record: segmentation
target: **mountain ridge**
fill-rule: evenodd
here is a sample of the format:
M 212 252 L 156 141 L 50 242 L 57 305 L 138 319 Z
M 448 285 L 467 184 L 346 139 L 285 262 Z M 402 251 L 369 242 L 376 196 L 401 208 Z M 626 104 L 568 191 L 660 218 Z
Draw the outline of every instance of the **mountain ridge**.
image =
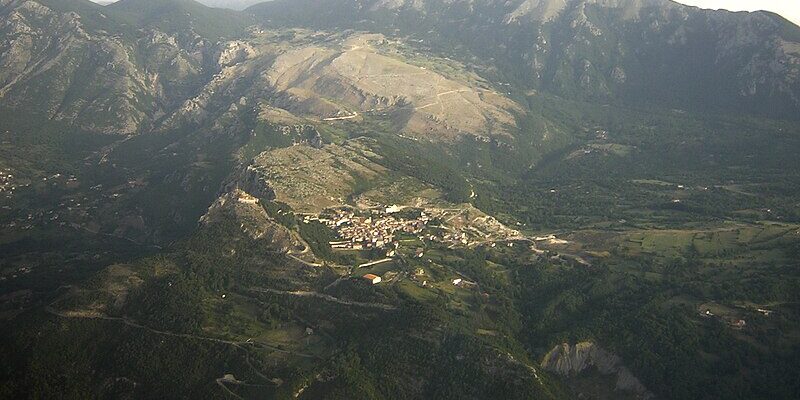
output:
M 800 105 L 797 65 L 798 55 L 792 49 L 800 29 L 767 13 L 740 14 L 699 9 L 668 1 L 586 1 L 514 2 L 370 1 L 331 0 L 318 12 L 303 15 L 301 10 L 311 10 L 310 5 L 281 1 L 255 5 L 248 10 L 275 23 L 298 24 L 329 28 L 335 26 L 381 31 L 391 35 L 400 32 L 442 47 L 462 46 L 477 57 L 492 59 L 506 76 L 524 87 L 549 90 L 558 95 L 604 101 L 626 99 L 629 103 L 654 102 L 677 108 L 704 108 L 708 111 L 737 112 L 748 110 L 785 118 L 796 118 Z M 749 31 L 758 37 L 731 36 L 723 31 Z M 767 76 L 754 71 L 769 71 L 765 62 L 782 66 Z M 682 62 L 692 62 L 692 73 L 681 71 Z M 732 53 L 739 55 L 752 54 L 750 59 L 738 59 Z M 549 11 L 546 19 L 535 13 Z

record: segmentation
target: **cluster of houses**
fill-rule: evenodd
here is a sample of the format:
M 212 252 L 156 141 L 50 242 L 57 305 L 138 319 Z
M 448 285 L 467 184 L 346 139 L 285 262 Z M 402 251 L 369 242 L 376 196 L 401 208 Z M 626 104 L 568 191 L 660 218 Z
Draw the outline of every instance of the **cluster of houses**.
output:
M 9 169 L 2 169 L 4 170 L 0 170 L 0 190 L 3 190 L 6 186 L 11 184 L 13 181 L 14 177 L 11 170 Z
M 739 330 L 746 328 L 747 324 L 746 320 L 737 317 L 723 316 L 718 316 L 710 309 L 706 308 L 700 312 L 700 315 L 707 318 L 719 318 L 725 322 L 728 326 L 734 329 Z M 758 308 L 754 310 L 766 317 L 770 316 L 774 311 L 762 308 Z
M 2 282 L 11 279 L 15 279 L 23 275 L 30 274 L 28 273 L 32 272 L 32 268 L 23 266 L 24 267 L 20 267 L 12 272 L 8 273 L 7 276 L 0 276 L 0 282 Z
M 15 179 L 11 169 L 4 169 L 0 171 L 0 193 L 5 193 L 6 197 L 10 197 L 13 193 L 16 188 Z
M 11 194 L 15 189 L 29 187 L 30 183 L 19 184 L 14 175 L 12 169 L 0 169 L 0 193 L 7 192 Z M 73 175 L 67 176 L 58 173 L 50 176 L 42 177 L 41 180 L 43 184 L 62 185 L 68 188 L 73 188 L 78 186 L 77 178 Z
M 454 214 L 452 210 L 418 210 L 414 212 L 401 213 L 405 207 L 393 206 L 378 206 L 362 211 L 345 208 L 327 210 L 319 215 L 306 215 L 303 219 L 305 223 L 317 221 L 327 226 L 338 235 L 337 239 L 328 243 L 335 250 L 387 249 L 386 257 L 393 257 L 399 245 L 397 235 L 401 233 L 416 237 L 421 241 L 439 242 L 454 246 L 472 246 L 482 243 L 490 243 L 493 248 L 497 241 L 506 241 L 510 248 L 514 244 L 509 238 L 519 237 L 519 232 L 507 228 L 492 217 L 469 218 L 460 211 Z M 567 243 L 552 236 L 547 238 L 553 243 Z M 449 220 L 449 226 L 444 226 L 435 222 Z M 414 257 L 422 257 L 422 250 L 418 249 Z M 426 228 L 439 228 L 433 230 Z
M 395 240 L 397 234 L 402 232 L 419 236 L 430 220 L 430 217 L 423 212 L 416 218 L 408 219 L 396 216 L 402 209 L 397 206 L 389 206 L 371 210 L 369 213 L 359 214 L 349 209 L 338 209 L 318 217 L 308 216 L 304 217 L 305 222 L 316 220 L 328 226 L 338 234 L 339 240 L 329 242 L 333 249 L 351 249 L 356 250 L 378 248 L 397 247 Z
M 18 214 L 12 219 L 2 221 L 0 227 L 14 228 L 20 230 L 28 230 L 36 226 L 41 226 L 45 224 L 56 224 L 60 226 L 72 226 L 76 228 L 86 227 L 81 222 L 88 223 L 92 211 L 98 208 L 100 197 L 88 196 L 82 193 L 72 193 L 62 196 L 58 205 L 51 208 L 30 210 L 28 214 Z M 8 190 L 20 189 L 34 185 L 41 188 L 42 185 L 69 189 L 77 188 L 80 184 L 76 176 L 57 173 L 39 178 L 40 183 L 13 184 Z M 13 179 L 12 175 L 3 171 L 0 175 L 0 182 L 5 182 L 6 179 Z M 98 185 L 89 189 L 98 192 L 102 190 L 102 185 Z M 102 198 L 114 198 L 118 196 L 102 194 Z M 11 206 L 3 205 L 0 209 L 11 210 Z
M 469 244 L 469 240 L 465 232 L 461 232 L 455 231 L 457 232 L 449 232 L 445 234 L 441 239 L 431 236 L 430 240 L 435 240 L 448 241 L 452 243 L 459 243 L 465 245 Z
M 477 283 L 464 278 L 464 277 L 458 276 L 450 280 L 453 286 L 466 289 L 471 289 L 477 287 Z M 424 287 L 428 287 L 427 275 L 423 268 L 418 268 L 409 277 L 411 281 L 421 284 Z M 372 285 L 377 285 L 383 281 L 382 277 L 372 273 L 368 273 L 360 277 L 362 280 Z

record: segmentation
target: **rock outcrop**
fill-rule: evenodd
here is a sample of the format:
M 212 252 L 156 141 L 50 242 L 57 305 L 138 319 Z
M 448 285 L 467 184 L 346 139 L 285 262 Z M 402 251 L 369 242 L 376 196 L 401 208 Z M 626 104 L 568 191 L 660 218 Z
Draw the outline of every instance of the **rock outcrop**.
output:
M 200 225 L 207 226 L 217 223 L 228 223 L 235 221 L 243 233 L 253 240 L 258 240 L 273 251 L 280 253 L 285 253 L 294 248 L 303 248 L 304 246 L 299 243 L 288 229 L 270 218 L 260 203 L 260 199 L 241 190 L 234 190 L 221 196 L 209 207 L 208 211 L 200 220 Z
M 543 369 L 565 376 L 575 376 L 588 369 L 595 368 L 600 374 L 616 376 L 615 389 L 635 393 L 643 399 L 648 399 L 654 397 L 641 382 L 624 366 L 621 359 L 614 354 L 605 350 L 591 342 L 580 342 L 572 346 L 566 343 L 556 346 L 546 354 L 541 363 Z

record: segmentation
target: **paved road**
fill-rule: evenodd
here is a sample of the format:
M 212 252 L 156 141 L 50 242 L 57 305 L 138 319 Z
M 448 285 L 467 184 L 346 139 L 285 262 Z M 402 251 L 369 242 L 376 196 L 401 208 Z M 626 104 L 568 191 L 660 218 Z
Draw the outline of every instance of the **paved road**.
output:
M 284 349 L 267 343 L 254 341 L 233 341 L 216 338 L 184 333 L 179 333 L 159 330 L 142 325 L 126 317 L 114 317 L 103 315 L 77 315 L 64 313 L 47 306 L 44 311 L 62 318 L 85 319 L 97 319 L 120 322 L 131 327 L 144 330 L 156 334 L 167 336 L 207 341 L 234 346 L 240 349 L 247 351 L 246 346 L 258 346 L 278 352 L 284 353 L 306 358 L 318 358 L 317 356 Z
M 312 297 L 335 303 L 346 305 L 374 308 L 385 310 L 397 310 L 395 306 L 379 303 L 360 302 L 340 299 L 330 295 L 311 291 L 283 291 L 274 289 L 253 287 L 249 290 L 264 293 L 268 293 L 301 297 Z

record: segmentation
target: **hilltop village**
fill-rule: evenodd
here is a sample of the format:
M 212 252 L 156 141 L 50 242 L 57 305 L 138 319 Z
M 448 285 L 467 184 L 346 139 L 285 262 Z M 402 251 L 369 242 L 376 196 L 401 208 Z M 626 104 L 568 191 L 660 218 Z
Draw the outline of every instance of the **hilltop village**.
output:
M 327 243 L 335 250 L 354 250 L 387 249 L 387 257 L 392 257 L 399 244 L 399 239 L 416 239 L 442 243 L 449 246 L 473 246 L 520 239 L 519 232 L 507 228 L 491 217 L 484 216 L 470 217 L 465 210 L 421 209 L 391 205 L 371 208 L 366 210 L 354 209 L 345 207 L 326 210 L 318 215 L 305 215 L 302 220 L 306 223 L 316 221 L 323 224 L 336 234 L 337 238 Z
M 376 248 L 397 247 L 396 237 L 400 233 L 405 233 L 411 235 L 419 235 L 432 219 L 422 210 L 414 215 L 399 215 L 403 209 L 395 205 L 389 207 L 373 209 L 362 213 L 347 209 L 338 209 L 322 214 L 318 217 L 308 216 L 304 217 L 305 222 L 316 220 L 326 225 L 336 233 L 340 240 L 332 241 L 328 244 L 334 249 L 349 249 L 356 250 Z

